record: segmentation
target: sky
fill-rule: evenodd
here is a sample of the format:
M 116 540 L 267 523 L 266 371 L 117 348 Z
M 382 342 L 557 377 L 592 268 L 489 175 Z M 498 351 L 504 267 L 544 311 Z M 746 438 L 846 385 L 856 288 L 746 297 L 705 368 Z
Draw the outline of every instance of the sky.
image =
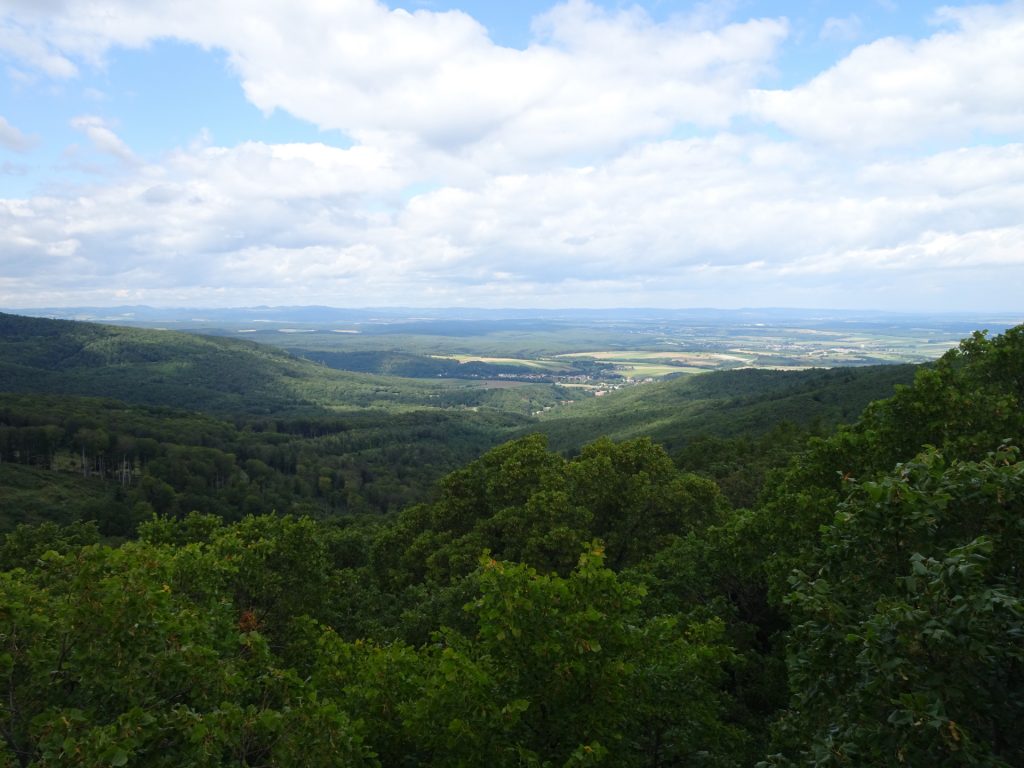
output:
M 1020 311 L 1024 303 L 1024 0 L 993 4 L 822 0 L 473 1 L 465 0 L 0 0 L 0 307 L 277 305 L 485 307 L 774 307 L 942 311 Z

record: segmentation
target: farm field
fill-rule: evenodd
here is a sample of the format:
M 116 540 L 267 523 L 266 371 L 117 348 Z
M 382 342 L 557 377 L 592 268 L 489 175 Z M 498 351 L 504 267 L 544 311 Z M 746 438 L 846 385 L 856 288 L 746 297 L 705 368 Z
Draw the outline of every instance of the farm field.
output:
M 503 365 L 510 365 L 542 371 L 564 371 L 569 369 L 566 364 L 557 360 L 545 359 L 534 359 L 510 357 L 497 357 L 481 355 L 463 354 L 454 354 L 452 355 L 431 355 L 436 358 L 456 360 L 461 363 L 476 362 Z

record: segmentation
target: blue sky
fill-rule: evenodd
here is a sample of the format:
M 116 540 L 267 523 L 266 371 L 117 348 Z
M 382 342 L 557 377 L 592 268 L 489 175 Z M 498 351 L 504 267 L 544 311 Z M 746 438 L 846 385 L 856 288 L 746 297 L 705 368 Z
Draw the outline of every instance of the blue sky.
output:
M 169 4 L 146 0 L 0 0 L 0 307 L 121 304 L 208 305 L 284 304 L 473 306 L 775 306 L 939 310 L 1020 310 L 1024 280 L 1024 3 L 804 2 L 767 1 L 527 2 L 203 0 Z

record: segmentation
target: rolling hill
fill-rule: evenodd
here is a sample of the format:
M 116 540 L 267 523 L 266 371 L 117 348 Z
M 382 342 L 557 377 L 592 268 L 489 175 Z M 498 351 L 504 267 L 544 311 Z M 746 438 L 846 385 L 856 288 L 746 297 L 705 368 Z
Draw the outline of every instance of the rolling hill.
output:
M 713 476 L 736 504 L 747 504 L 767 468 L 780 464 L 810 432 L 855 420 L 867 403 L 890 395 L 895 385 L 911 381 L 915 366 L 884 366 L 789 372 L 761 370 L 715 372 L 628 388 L 568 405 L 554 405 L 572 391 L 542 384 L 504 389 L 334 370 L 273 347 L 236 339 L 0 314 L 0 458 L 42 468 L 92 472 L 113 481 L 116 462 L 136 462 L 133 482 L 151 474 L 174 491 L 127 494 L 183 513 L 197 507 L 232 517 L 241 509 L 315 511 L 320 514 L 390 511 L 427 497 L 435 480 L 506 439 L 540 431 L 553 449 L 572 454 L 603 435 L 618 440 L 646 436 L 666 446 L 680 463 Z M 217 487 L 221 473 L 183 469 L 186 454 L 208 448 L 221 452 L 200 462 L 225 464 L 223 476 L 245 485 L 257 459 L 273 471 L 254 498 L 251 487 Z M 67 516 L 56 501 L 24 509 L 24 519 L 45 519 L 51 507 L 57 520 Z M 162 447 L 148 452 L 166 462 L 143 466 L 147 452 L 138 450 L 139 439 L 154 440 Z M 25 507 L 11 487 L 3 498 Z
M 131 403 L 169 406 L 233 416 L 277 415 L 374 407 L 395 410 L 486 406 L 499 399 L 501 410 L 528 412 L 533 398 L 551 399 L 546 387 L 523 388 L 521 409 L 507 397 L 478 387 L 338 371 L 294 356 L 277 348 L 242 340 L 169 331 L 130 328 L 82 322 L 25 317 L 0 313 L 0 391 L 110 397 Z
M 605 435 L 619 441 L 647 435 L 673 452 L 701 436 L 732 437 L 761 435 L 786 422 L 805 428 L 828 429 L 839 423 L 854 421 L 868 403 L 891 395 L 896 385 L 911 383 L 918 365 L 894 365 L 796 371 L 749 369 L 713 372 L 618 390 L 600 398 L 584 400 L 546 413 L 537 427 L 530 427 L 546 434 L 553 449 L 571 450 Z

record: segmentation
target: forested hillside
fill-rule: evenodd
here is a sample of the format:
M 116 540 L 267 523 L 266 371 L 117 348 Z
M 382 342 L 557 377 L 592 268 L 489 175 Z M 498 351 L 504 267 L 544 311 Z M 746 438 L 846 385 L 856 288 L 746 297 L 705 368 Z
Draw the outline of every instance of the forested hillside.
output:
M 130 529 L 153 510 L 174 515 L 196 509 L 227 517 L 271 511 L 324 514 L 395 509 L 424 495 L 435 480 L 510 436 L 530 422 L 528 413 L 556 401 L 551 387 L 525 386 L 512 391 L 448 385 L 331 370 L 273 348 L 237 340 L 0 314 L 0 468 L 7 480 L 0 484 L 0 530 L 24 519 L 94 517 L 109 534 Z M 100 493 L 94 488 L 82 496 L 82 503 L 56 508 L 13 502 L 9 489 L 32 481 L 33 475 L 2 464 L 65 471 L 109 482 L 107 503 L 96 506 L 84 501 Z
M 0 313 L 0 391 L 109 397 L 132 403 L 178 407 L 232 417 L 307 415 L 332 410 L 375 407 L 387 410 L 481 406 L 508 395 L 477 388 L 337 371 L 291 355 L 279 349 L 242 340 L 60 320 L 40 319 Z M 539 387 L 524 388 L 521 413 L 554 400 Z M 531 404 L 530 395 L 541 399 Z
M 628 766 L 1024 765 L 1024 592 L 1024 466 L 1019 451 L 1024 425 L 1024 327 L 998 337 L 974 336 L 848 426 L 808 440 L 802 428 L 758 421 L 774 401 L 786 416 L 822 405 L 822 424 L 871 385 L 872 375 L 807 374 L 791 389 L 774 376 L 740 371 L 718 379 L 722 409 L 699 406 L 716 432 L 678 422 L 682 437 L 670 453 L 648 438 L 594 441 L 565 457 L 535 433 L 497 447 L 445 476 L 430 495 L 390 516 L 325 514 L 311 481 L 335 494 L 334 476 L 299 469 L 304 459 L 343 460 L 342 446 L 304 455 L 308 442 L 334 439 L 315 419 L 261 431 L 246 423 L 103 400 L 7 395 L 2 404 L 8 450 L 0 468 L 23 505 L 35 499 L 31 520 L 7 534 L 0 549 L 0 760 L 19 765 Z M 129 516 L 92 513 L 46 519 L 53 504 L 104 504 L 78 489 L 115 489 Z M 116 445 L 133 441 L 141 470 L 119 478 Z M 767 474 L 738 475 L 729 448 L 746 455 Z M 162 489 L 171 506 L 161 510 L 142 485 Z M 701 376 L 685 392 L 714 387 L 715 377 Z M 734 483 L 724 494 L 715 477 Z
M 870 402 L 890 396 L 895 386 L 912 382 L 916 365 L 887 365 L 825 370 L 785 371 L 755 369 L 712 372 L 620 390 L 602 398 L 583 400 L 570 408 L 549 412 L 535 429 L 547 435 L 553 447 L 564 451 L 604 436 L 619 440 L 648 436 L 675 452 L 701 435 L 756 437 L 783 422 L 811 430 L 828 430 L 840 423 L 852 423 Z
M 239 424 L 203 414 L 92 398 L 0 394 L 0 531 L 20 521 L 95 519 L 105 535 L 124 535 L 153 514 L 180 515 L 196 509 L 231 520 L 249 514 L 277 512 L 320 516 L 366 512 L 385 513 L 424 496 L 438 477 L 480 454 L 524 421 L 494 411 L 468 415 L 439 409 L 381 414 L 373 411 L 290 417 L 248 419 Z M 46 495 L 20 494 L 17 489 L 28 482 L 41 489 L 73 483 L 78 489 L 68 500 L 49 504 Z
M 104 535 L 125 535 L 153 513 L 179 516 L 195 509 L 231 520 L 243 515 L 274 512 L 316 515 L 392 512 L 427 497 L 434 482 L 506 439 L 543 430 L 555 449 L 571 452 L 607 433 L 618 439 L 647 435 L 668 448 L 685 466 L 718 480 L 733 503 L 752 502 L 766 469 L 781 465 L 810 431 L 820 432 L 854 419 L 867 402 L 890 394 L 894 383 L 910 381 L 912 366 L 801 372 L 733 371 L 638 387 L 551 411 L 558 416 L 541 422 L 527 415 L 567 396 L 554 387 L 527 385 L 509 389 L 458 386 L 334 371 L 257 344 L 177 333 L 0 315 L 0 532 L 19 522 L 97 520 Z

